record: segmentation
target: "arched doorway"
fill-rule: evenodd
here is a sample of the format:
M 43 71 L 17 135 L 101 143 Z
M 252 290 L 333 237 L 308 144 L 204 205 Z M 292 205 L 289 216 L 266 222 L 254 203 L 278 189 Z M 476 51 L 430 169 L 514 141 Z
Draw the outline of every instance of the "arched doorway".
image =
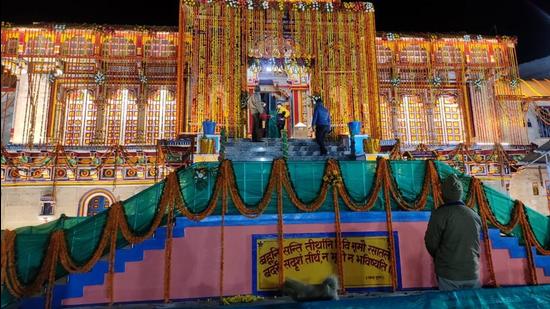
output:
M 104 189 L 94 189 L 89 191 L 85 194 L 81 198 L 79 203 L 78 216 L 93 216 L 107 209 L 114 203 L 116 199 L 113 194 L 109 191 Z

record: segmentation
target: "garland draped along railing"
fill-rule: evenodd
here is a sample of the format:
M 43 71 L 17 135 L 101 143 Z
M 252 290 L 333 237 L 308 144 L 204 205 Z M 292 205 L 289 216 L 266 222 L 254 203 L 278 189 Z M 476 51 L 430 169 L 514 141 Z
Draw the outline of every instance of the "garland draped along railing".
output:
M 191 210 L 184 199 L 177 172 L 172 173 L 156 188 L 163 189 L 150 222 L 141 232 L 129 222 L 124 203 L 118 202 L 108 208 L 100 239 L 88 259 L 79 262 L 70 254 L 73 247 L 67 238 L 68 229 L 63 228 L 67 218 L 62 216 L 55 224 L 56 228 L 49 234 L 46 249 L 35 277 L 23 283 L 18 264 L 16 242 L 18 231 L 5 230 L 2 241 L 1 282 L 11 295 L 18 298 L 32 296 L 46 286 L 46 307 L 51 306 L 52 290 L 56 279 L 67 273 L 87 273 L 103 255 L 108 253 L 109 271 L 107 278 L 107 294 L 111 303 L 115 300 L 114 281 L 114 253 L 117 246 L 139 243 L 152 236 L 155 230 L 163 224 L 167 224 L 167 233 L 164 263 L 164 299 L 167 303 L 170 298 L 170 282 L 172 243 L 175 211 L 191 220 L 199 221 L 214 213 L 221 197 L 221 221 L 220 240 L 221 244 L 220 277 L 220 296 L 223 296 L 224 248 L 224 222 L 230 200 L 241 215 L 254 218 L 265 212 L 275 191 L 278 219 L 279 267 L 279 283 L 284 282 L 283 251 L 284 226 L 283 217 L 284 191 L 292 205 L 305 212 L 317 211 L 326 201 L 330 190 L 335 214 L 335 222 L 338 275 L 343 284 L 343 275 L 340 210 L 339 200 L 351 211 L 367 211 L 373 208 L 382 193 L 383 205 L 385 211 L 391 262 L 392 288 L 397 290 L 395 247 L 392 220 L 392 201 L 398 208 L 409 211 L 425 209 L 431 199 L 435 209 L 441 204 L 440 178 L 434 161 L 426 161 L 422 189 L 414 200 L 407 200 L 401 191 L 393 174 L 390 161 L 379 157 L 370 192 L 359 202 L 350 195 L 338 161 L 331 159 L 326 161 L 321 184 L 317 195 L 311 202 L 305 202 L 300 199 L 291 179 L 287 162 L 283 159 L 274 160 L 271 167 L 271 173 L 262 197 L 257 204 L 247 205 L 239 192 L 232 161 L 224 160 L 220 163 L 211 196 L 204 209 L 200 211 Z M 478 210 L 483 222 L 484 243 L 492 284 L 497 285 L 492 262 L 490 241 L 487 222 L 504 233 L 511 233 L 519 224 L 527 253 L 530 284 L 538 284 L 531 246 L 544 255 L 550 255 L 550 249 L 539 241 L 533 231 L 523 203 L 516 201 L 507 224 L 499 222 L 488 201 L 482 182 L 472 176 L 466 200 L 467 206 Z

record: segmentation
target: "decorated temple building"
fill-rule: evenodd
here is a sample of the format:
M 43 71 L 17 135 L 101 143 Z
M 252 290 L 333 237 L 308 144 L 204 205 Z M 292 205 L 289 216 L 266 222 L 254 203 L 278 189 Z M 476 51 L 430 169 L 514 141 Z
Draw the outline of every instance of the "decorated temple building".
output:
M 376 32 L 374 6 L 369 2 L 250 0 L 180 0 L 178 27 L 54 24 L 15 25 L 2 22 L 1 43 L 2 85 L 1 108 L 1 148 L 2 308 L 57 308 L 114 304 L 132 308 L 138 303 L 167 303 L 209 307 L 256 301 L 283 307 L 295 305 L 282 288 L 288 278 L 333 289 L 344 300 L 327 300 L 322 306 L 368 307 L 377 301 L 422 307 L 543 306 L 550 291 L 550 167 L 550 88 L 547 81 L 519 79 L 515 38 L 500 36 Z M 462 202 L 480 216 L 476 268 L 483 289 L 423 293 L 438 287 L 432 256 L 422 245 L 432 211 L 446 203 L 442 182 L 454 175 L 462 185 Z M 314 99 L 323 101 L 332 118 L 326 154 L 320 154 L 311 129 Z M 251 141 L 252 117 L 248 107 L 249 98 L 257 90 L 265 106 L 263 141 Z M 278 103 L 289 111 L 288 118 L 276 115 Z M 282 117 L 286 121 L 284 130 L 276 130 Z M 329 276 L 341 284 L 335 288 Z
M 310 97 L 315 93 L 322 96 L 332 115 L 335 140 L 348 138 L 347 122 L 362 122 L 362 133 L 397 148 L 400 158 L 438 159 L 450 163 L 464 172 L 482 177 L 507 191 L 519 158 L 530 150 L 526 116 L 529 105 L 520 86 L 514 38 L 473 35 L 411 34 L 374 32 L 374 8 L 368 3 L 348 3 L 331 14 L 323 14 L 332 2 L 319 2 L 320 8 L 299 7 L 299 3 L 285 2 L 281 8 L 274 2 L 267 2 L 271 9 L 251 9 L 238 16 L 231 7 L 220 2 L 204 5 L 191 1 L 180 8 L 180 28 L 101 25 L 42 24 L 22 25 L 2 24 L 2 213 L 12 217 L 13 223 L 2 222 L 2 228 L 40 222 L 51 218 L 39 216 L 45 203 L 57 199 L 54 217 L 62 213 L 72 216 L 93 213 L 87 206 L 87 196 L 98 196 L 107 206 L 147 187 L 174 169 L 193 161 L 193 153 L 197 153 L 203 120 L 216 121 L 216 135 L 224 129 L 229 138 L 250 137 L 251 120 L 245 101 L 258 84 L 270 110 L 280 98 L 291 112 L 286 125 L 289 138 L 303 138 L 303 128 L 310 125 L 313 109 Z M 13 219 L 16 212 L 22 219 Z

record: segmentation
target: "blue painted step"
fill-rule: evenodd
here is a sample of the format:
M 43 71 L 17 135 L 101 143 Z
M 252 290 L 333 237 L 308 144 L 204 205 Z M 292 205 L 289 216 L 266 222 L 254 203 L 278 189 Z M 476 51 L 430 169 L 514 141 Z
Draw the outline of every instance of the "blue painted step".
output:
M 100 285 L 104 283 L 105 274 L 108 272 L 108 262 L 105 260 L 99 260 L 89 273 L 74 274 L 68 275 L 66 284 L 56 284 L 53 293 L 52 308 L 62 308 L 61 303 L 63 299 L 81 297 L 83 296 L 83 290 L 85 286 Z M 124 272 L 126 263 L 142 261 L 145 250 L 161 250 L 165 248 L 166 231 L 166 227 L 159 227 L 151 238 L 141 243 L 134 246 L 116 250 L 114 272 Z M 18 307 L 25 309 L 44 308 L 44 296 L 40 296 L 22 300 Z M 176 218 L 176 223 L 173 232 L 173 238 L 179 238 L 184 236 L 184 231 L 182 221 L 185 218 Z
M 501 236 L 499 229 L 489 229 L 489 235 L 493 249 L 507 249 L 511 258 L 527 258 L 526 250 L 525 247 L 520 245 L 518 237 L 508 236 Z M 539 268 L 542 268 L 545 276 L 550 276 L 550 256 L 544 256 L 537 253 L 535 247 L 531 248 L 533 253 L 535 266 Z

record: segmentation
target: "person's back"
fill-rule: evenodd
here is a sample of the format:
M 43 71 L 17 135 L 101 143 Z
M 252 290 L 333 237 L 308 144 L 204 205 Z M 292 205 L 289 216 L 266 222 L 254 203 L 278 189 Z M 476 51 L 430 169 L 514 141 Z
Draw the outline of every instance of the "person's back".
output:
M 477 278 L 479 273 L 479 267 L 478 263 L 479 255 L 479 244 L 480 232 L 479 228 L 480 222 L 479 216 L 471 209 L 460 203 L 453 204 L 451 203 L 443 206 L 435 211 L 432 215 L 437 223 L 439 229 L 443 230 L 440 238 L 439 245 L 435 251 L 434 256 L 436 271 L 438 275 L 451 280 L 473 280 Z
M 330 126 L 331 122 L 329 110 L 321 104 L 316 104 L 312 121 L 312 126 L 318 126 L 323 125 Z
M 478 214 L 473 210 L 467 207 L 461 200 L 462 186 L 456 175 L 451 175 L 442 185 L 443 196 L 446 203 L 438 209 L 432 212 L 425 236 L 425 244 L 428 251 L 434 259 L 435 269 L 438 279 L 440 289 L 445 290 L 474 287 L 479 287 L 479 262 L 481 221 Z

